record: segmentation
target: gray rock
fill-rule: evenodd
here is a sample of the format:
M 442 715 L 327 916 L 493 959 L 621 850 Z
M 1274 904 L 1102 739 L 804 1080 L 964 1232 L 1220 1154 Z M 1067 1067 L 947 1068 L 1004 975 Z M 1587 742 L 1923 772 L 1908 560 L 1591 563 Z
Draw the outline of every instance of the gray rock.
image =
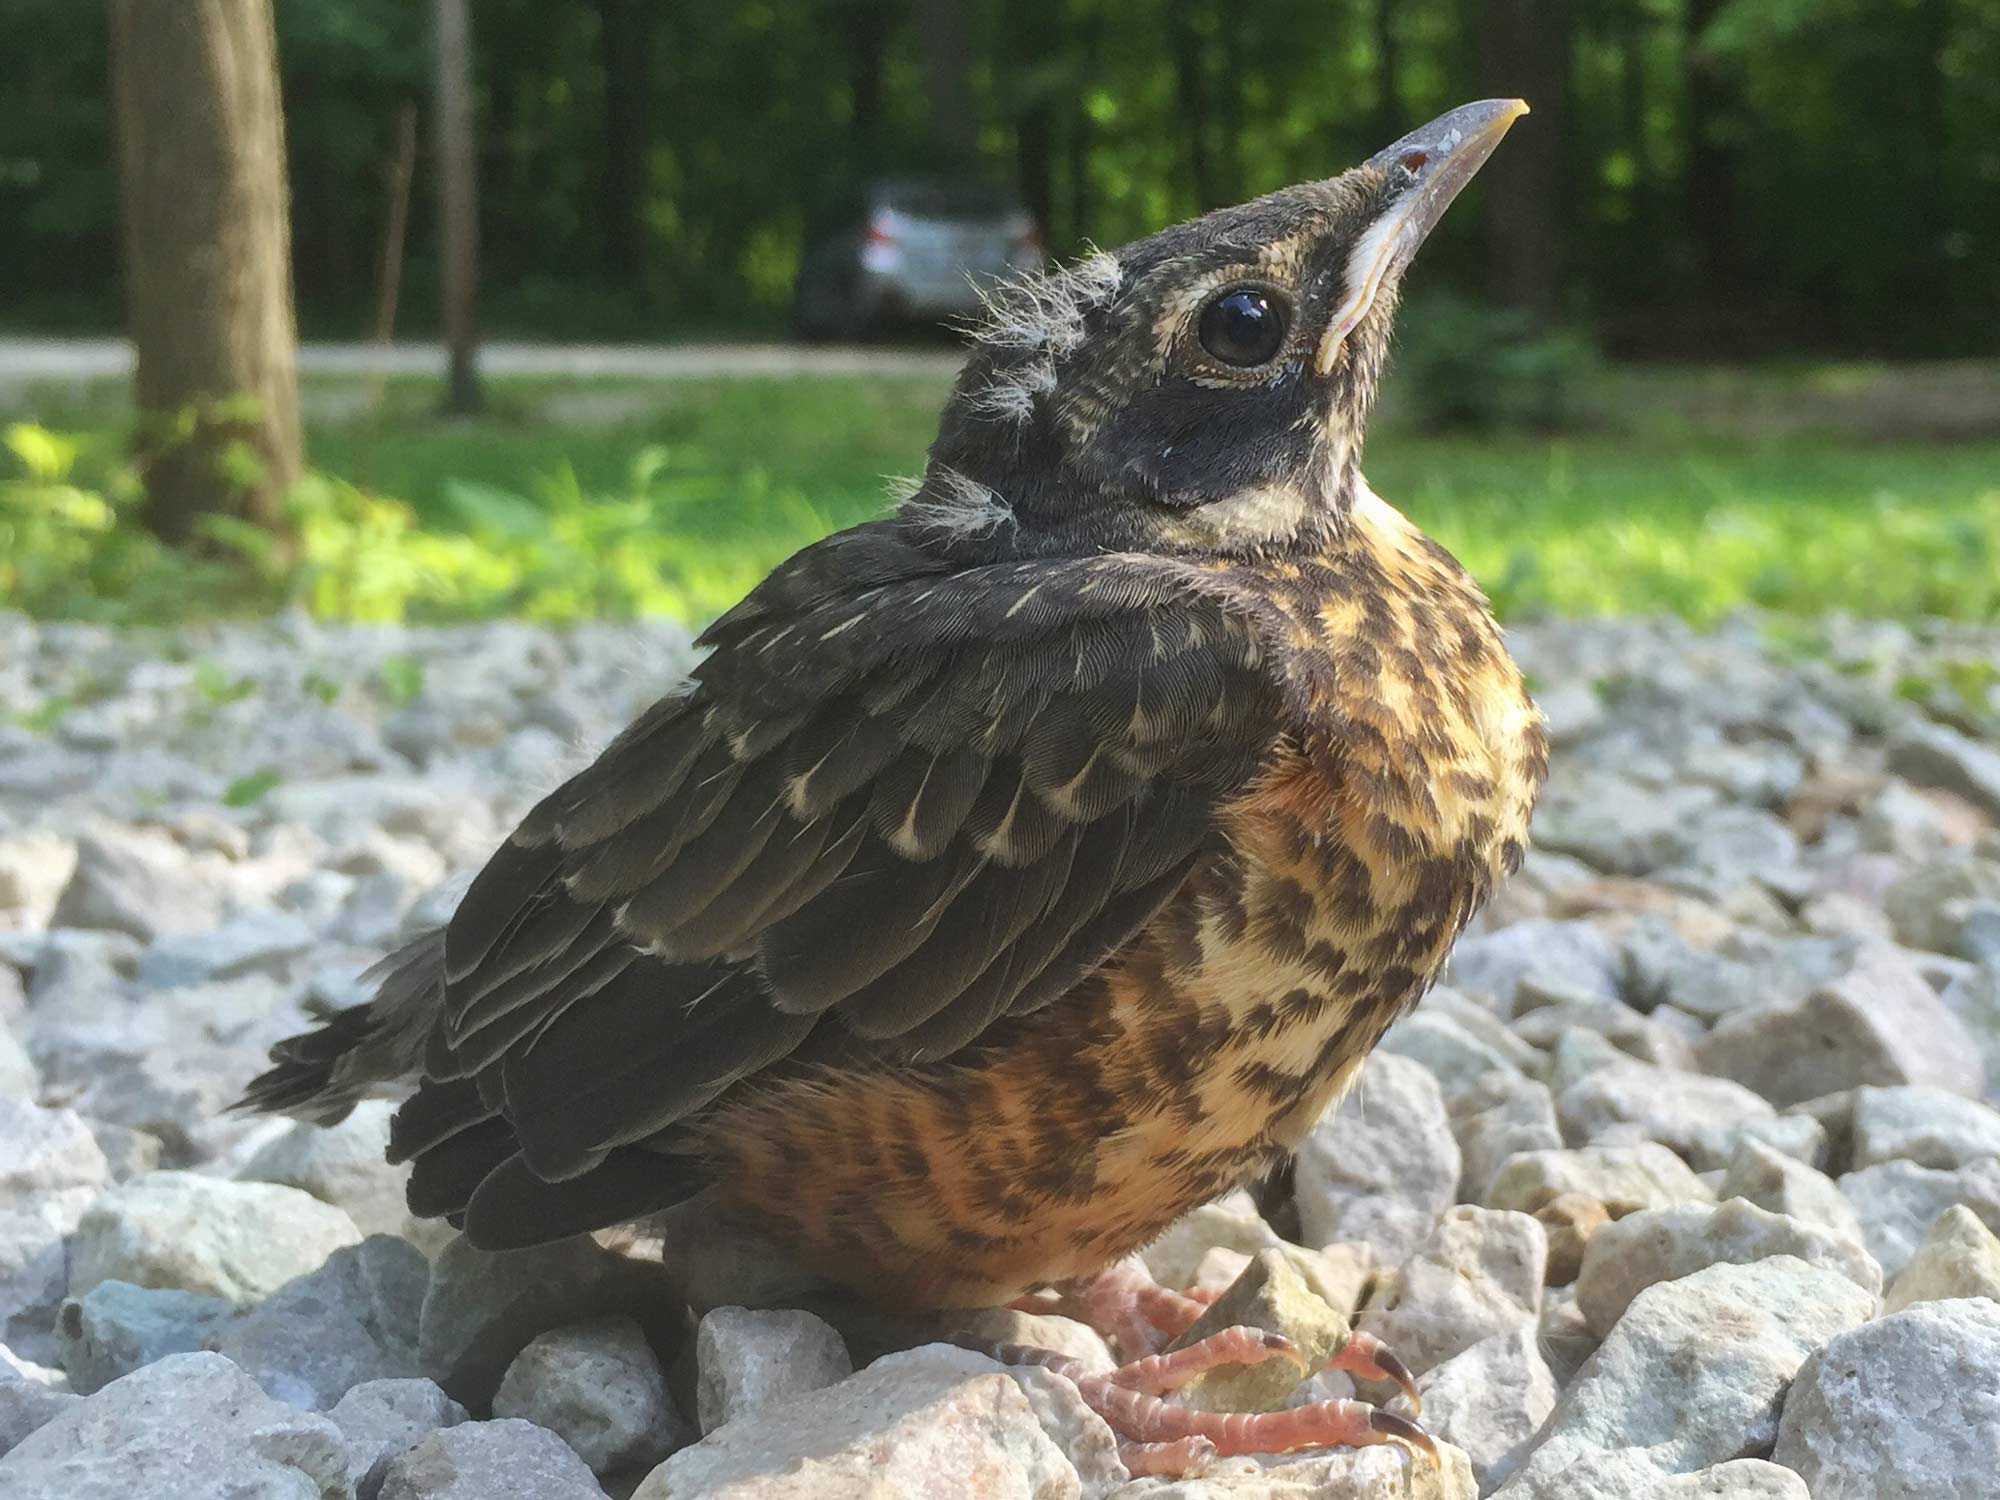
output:
M 1808 1223 L 1821 1225 L 1850 1240 L 1864 1240 L 1859 1219 L 1842 1190 L 1825 1174 L 1753 1137 L 1739 1142 L 1716 1194 L 1720 1199 L 1741 1198 L 1765 1210 Z
M 1211 1249 L 1222 1246 L 1248 1256 L 1262 1249 L 1280 1247 L 1282 1238 L 1263 1220 L 1249 1194 L 1239 1188 L 1182 1216 L 1140 1254 L 1149 1272 L 1163 1286 L 1182 1289 L 1192 1284 L 1198 1267 Z
M 1729 1154 L 1732 1159 L 1743 1141 L 1758 1142 L 1822 1172 L 1829 1158 L 1829 1142 L 1825 1128 L 1811 1116 L 1799 1114 L 1784 1114 L 1775 1116 L 1745 1120 L 1733 1133 Z
M 116 1123 L 94 1119 L 85 1121 L 107 1162 L 113 1182 L 127 1182 L 158 1169 L 163 1155 L 163 1144 L 157 1136 Z
M 1082 1488 L 1077 1471 L 1044 1430 L 1022 1388 L 1004 1367 L 969 1351 L 930 1346 L 884 1359 L 836 1385 L 795 1398 L 755 1419 L 727 1424 L 657 1468 L 636 1491 L 632 1500 L 775 1500 L 831 1495 L 1002 1495 L 1030 1500 L 1077 1500 Z
M 282 973 L 288 964 L 314 946 L 315 934 L 301 919 L 285 911 L 262 907 L 241 914 L 210 930 L 164 937 L 147 950 L 138 963 L 138 981 L 153 988 L 174 988 L 260 972 Z
M 1684 1474 L 1767 1448 L 1775 1441 L 1783 1392 L 1811 1351 L 1871 1315 L 1876 1300 L 1844 1277 L 1783 1256 L 1744 1265 L 1719 1264 L 1643 1291 L 1562 1396 L 1541 1439 L 1500 1495 L 1519 1500 L 1631 1492 L 1580 1488 L 1578 1478 L 1616 1451 L 1639 1449 L 1644 1463 L 1661 1475 Z
M 2000 1112 L 1957 1094 L 1932 1087 L 1912 1086 L 1899 1088 L 1861 1088 L 1856 1091 L 1852 1128 L 1853 1166 L 1858 1170 L 1883 1162 L 1904 1159 L 1925 1167 L 1955 1169 L 1982 1158 L 2000 1156 Z
M 375 1500 L 391 1460 L 405 1453 L 432 1434 L 468 1421 L 467 1411 L 426 1378 L 371 1381 L 352 1387 L 326 1415 L 339 1428 L 346 1443 L 349 1479 L 359 1500 Z
M 671 1316 L 669 1295 L 656 1266 L 649 1269 L 601 1247 L 586 1236 L 529 1249 L 497 1253 L 482 1252 L 460 1237 L 446 1244 L 436 1258 L 421 1315 L 419 1337 L 421 1372 L 473 1410 L 486 1408 L 515 1356 L 535 1337 L 550 1330 L 615 1312 L 637 1317 L 644 1326 L 654 1317 Z
M 1600 929 L 1588 922 L 1531 920 L 1459 941 L 1451 955 L 1451 982 L 1460 990 L 1491 995 L 1504 1015 L 1521 1010 L 1522 991 L 1543 1003 L 1617 999 L 1618 959 L 1612 944 Z
M 55 1358 L 51 1332 L 56 1312 L 70 1285 L 70 1256 L 65 1241 L 109 1179 L 109 1167 L 87 1126 L 69 1109 L 42 1109 L 26 1103 L 0 1099 L 0 1339 L 25 1356 L 44 1363 Z
M 1237 1458 L 1220 1460 L 1200 1477 L 1173 1481 L 1141 1479 L 1112 1491 L 1110 1500 L 1474 1500 L 1479 1491 L 1466 1453 L 1449 1444 L 1440 1444 L 1437 1462 L 1417 1461 L 1397 1444 L 1345 1450 L 1312 1450 L 1277 1458 Z
M 1571 1286 L 1549 1287 L 1545 1292 L 1537 1345 L 1549 1365 L 1559 1391 L 1568 1388 L 1578 1372 L 1603 1341 L 1590 1330 L 1577 1303 L 1575 1288 Z
M 51 1198 L 18 1208 L 0 1208 L 0 1336 L 22 1356 L 43 1364 L 54 1359 L 54 1347 L 49 1331 L 70 1282 L 66 1238 L 82 1208 Z
M 222 898 L 213 883 L 194 874 L 186 853 L 167 838 L 101 828 L 78 838 L 76 866 L 55 907 L 50 926 L 108 930 L 126 933 L 148 943 L 170 935 L 200 932 L 215 926 L 222 913 Z
M 57 1359 L 77 1394 L 89 1395 L 120 1378 L 172 1354 L 201 1351 L 212 1329 L 235 1310 L 229 1301 L 196 1293 L 144 1288 L 114 1280 L 101 1283 L 82 1298 L 65 1301 L 56 1317 L 55 1336 Z
M 1898 941 L 1907 946 L 1947 954 L 1957 950 L 1961 934 L 1973 903 L 2000 901 L 2000 863 L 1980 859 L 1965 851 L 1931 859 L 1909 871 L 1888 888 L 1882 901 Z
M 491 1500 L 500 1496 L 532 1497 L 536 1500 L 603 1500 L 604 1493 L 584 1463 L 559 1436 L 521 1420 L 465 1422 L 435 1432 L 386 1462 L 378 1500 Z
M 429 1278 L 429 1263 L 418 1249 L 399 1239 L 376 1235 L 356 1246 L 336 1250 L 321 1267 L 286 1284 L 257 1307 L 237 1317 L 213 1333 L 210 1346 L 244 1368 L 269 1395 L 311 1411 L 329 1409 L 353 1386 L 372 1381 L 417 1377 L 417 1327 Z
M 40 1092 L 41 1083 L 39 1072 L 22 1043 L 5 1023 L 5 1015 L 12 992 L 19 992 L 19 981 L 11 967 L 0 966 L 0 1102 L 31 1102 Z
M 697 1436 L 671 1404 L 662 1370 L 640 1327 L 629 1318 L 609 1317 L 552 1331 L 530 1341 L 509 1367 L 493 1400 L 494 1416 L 520 1418 L 559 1434 L 596 1475 L 645 1472 Z
M 1449 1102 L 1450 1125 L 1461 1151 L 1461 1172 L 1458 1197 L 1465 1201 L 1484 1201 L 1500 1168 L 1516 1153 L 1560 1149 L 1562 1142 L 1551 1094 L 1545 1084 L 1511 1071 L 1496 1071 L 1481 1076 Z
M 1773 1458 L 1803 1475 L 1815 1500 L 1924 1500 L 2000 1496 L 2000 1360 L 2000 1304 L 1985 1298 L 1923 1303 L 1835 1337 L 1804 1363 L 1786 1401 Z
M 1539 1318 L 1548 1246 L 1542 1225 L 1527 1214 L 1462 1205 L 1445 1211 L 1405 1266 L 1392 1294 L 1365 1312 L 1360 1327 L 1383 1338 L 1419 1376 L 1492 1336 L 1535 1327 Z
M 300 1123 L 256 1152 L 238 1174 L 240 1179 L 276 1183 L 296 1188 L 346 1212 L 364 1234 L 402 1235 L 412 1222 L 405 1202 L 410 1166 L 392 1166 L 384 1159 L 394 1107 L 389 1101 L 368 1100 L 360 1102 L 346 1120 L 329 1128 Z
M 697 1415 L 703 1435 L 762 1408 L 838 1383 L 852 1374 L 853 1366 L 845 1343 L 834 1329 L 808 1312 L 788 1310 L 764 1311 L 729 1307 L 710 1310 L 701 1320 L 697 1333 Z
M 1437 1438 L 1461 1448 L 1470 1460 L 1481 1494 L 1491 1492 L 1512 1473 L 1530 1440 L 1550 1415 L 1560 1394 L 1554 1376 L 1540 1351 L 1536 1327 L 1529 1325 L 1488 1336 L 1435 1367 L 1419 1379 L 1425 1428 Z
M 1594 1334 L 1607 1336 L 1636 1296 L 1655 1283 L 1678 1280 L 1715 1263 L 1747 1264 L 1782 1255 L 1838 1273 L 1875 1298 L 1882 1292 L 1882 1270 L 1857 1240 L 1844 1238 L 1825 1228 L 1766 1211 L 1738 1198 L 1717 1206 L 1689 1205 L 1638 1212 L 1602 1227 L 1586 1247 L 1577 1286 L 1578 1304 Z
M 26 965 L 31 971 L 27 992 L 31 1036 L 37 1036 L 51 1020 L 117 1015 L 141 950 L 137 942 L 124 932 L 59 929 L 46 934 L 31 945 Z
M 1449 1102 L 1489 1071 L 1523 1072 L 1538 1061 L 1534 1048 L 1495 1023 L 1482 1035 L 1453 1013 L 1432 1009 L 1428 1005 L 1390 1027 L 1379 1048 L 1411 1058 L 1431 1071 Z
M 1869 1250 L 1882 1267 L 1885 1277 L 1893 1278 L 1903 1269 L 1939 1216 L 1955 1204 L 1963 1204 L 1989 1227 L 2000 1231 L 2000 1158 L 1987 1158 L 1954 1170 L 1932 1169 L 1901 1161 L 1887 1162 L 1842 1176 L 1838 1185 L 1860 1219 Z
M 322 1417 L 297 1411 L 267 1398 L 244 1373 L 217 1354 L 176 1354 L 127 1376 L 68 1409 L 24 1439 L 0 1461 L 0 1491 L 11 1500 L 171 1500 L 340 1500 L 349 1494 L 345 1450 L 339 1429 Z
M 1669 1207 L 1679 1203 L 1713 1203 L 1715 1193 L 1668 1149 L 1653 1143 L 1523 1152 L 1510 1159 L 1497 1175 L 1486 1196 L 1487 1206 L 1533 1214 L 1562 1194 L 1573 1193 L 1602 1203 L 1613 1218 L 1648 1208 Z
M 1312 1245 L 1341 1240 L 1366 1240 L 1390 1263 L 1401 1261 L 1428 1231 L 1438 1213 L 1455 1201 L 1461 1161 L 1436 1080 L 1418 1062 L 1391 1054 L 1375 1054 L 1347 1098 L 1320 1121 L 1297 1152 L 1295 1190 L 1303 1238 Z
M 1975 1040 L 1985 1069 L 1988 1102 L 2000 1102 L 2000 954 L 1951 981 L 1941 996 L 1942 1003 Z
M 1640 1061 L 1683 1070 L 1692 1066 L 1693 1054 L 1690 1040 L 1664 1021 L 1644 1014 L 1616 1000 L 1602 1000 L 1531 1007 L 1516 1019 L 1512 1029 L 1517 1038 L 1541 1049 L 1557 1049 L 1568 1031 L 1577 1030 L 1596 1034 L 1620 1053 Z
M 2000 966 L 2000 900 L 1975 899 L 1965 904 L 1957 928 L 1955 953 L 1960 957 L 1972 963 L 1993 967 Z M 1999 1071 L 1989 1065 L 1989 1074 Z
M 23 1377 L 4 1361 L 0 1361 L 0 1459 L 17 1446 L 28 1436 L 80 1404 L 81 1397 Z
M 1165 1347 L 1170 1354 L 1237 1325 L 1280 1333 L 1294 1344 L 1296 1359 L 1217 1367 L 1180 1386 L 1178 1400 L 1200 1411 L 1273 1411 L 1290 1403 L 1300 1390 L 1300 1370 L 1315 1376 L 1349 1341 L 1352 1332 L 1347 1317 L 1315 1291 L 1293 1258 L 1280 1250 L 1263 1250 L 1249 1260 L 1239 1274 L 1201 1316 Z
M 1813 991 L 1800 1003 L 1762 1006 L 1724 1019 L 1696 1049 L 1703 1070 L 1732 1078 L 1780 1107 L 1858 1085 L 1930 1084 L 1977 1097 L 1984 1088 L 1984 1070 L 1976 1043 L 1915 968 L 1894 949 L 1878 944 L 1863 947 L 1850 974 Z
M 1800 849 L 1796 834 L 1770 813 L 1759 809 L 1727 804 L 1699 811 L 1687 826 L 1672 866 L 1657 873 L 1662 882 L 1716 896 L 1753 880 L 1792 897 L 1803 893 L 1804 883 L 1798 868 Z
M 1950 840 L 1949 826 L 1935 804 L 1900 779 L 1887 780 L 1859 814 L 1858 831 L 1863 848 L 1909 860 L 1923 859 L 1940 851 Z
M 1966 798 L 1995 818 L 2000 818 L 2000 752 L 1944 725 L 1911 720 L 1889 741 L 1887 767 L 1916 785 L 1935 787 Z
M 76 861 L 76 846 L 68 839 L 45 831 L 0 837 L 0 913 L 12 918 L 12 925 L 25 929 L 47 928 L 61 892 L 71 879 Z
M 1806 1488 L 1796 1473 L 1760 1459 L 1738 1459 L 1679 1474 L 1662 1472 L 1648 1449 L 1631 1447 L 1583 1452 L 1564 1472 L 1543 1474 L 1533 1491 L 1505 1487 L 1496 1493 L 1495 1500 L 1524 1500 L 1531 1492 L 1535 1500 L 1701 1500 L 1810 1500 Z
M 45 1109 L 29 1103 L 0 1098 L 0 1208 L 22 1208 L 49 1195 L 80 1193 L 92 1196 L 110 1182 L 109 1165 L 86 1124 L 71 1109 Z
M 1567 1141 L 1575 1145 L 1651 1140 L 1670 1148 L 1699 1170 L 1725 1166 L 1742 1127 L 1775 1116 L 1771 1105 L 1742 1085 L 1722 1079 L 1634 1062 L 1599 1070 L 1567 1087 L 1557 1099 L 1557 1113 Z
M 1714 788 L 1681 784 L 1664 787 L 1640 786 L 1624 775 L 1596 770 L 1554 778 L 1536 812 L 1534 835 L 1538 847 L 1575 856 L 1607 874 L 1641 875 L 1672 862 L 1684 851 L 1686 831 L 1693 817 L 1717 803 Z
M 119 1279 L 141 1286 L 202 1292 L 244 1305 L 257 1303 L 292 1279 L 318 1267 L 334 1250 L 360 1243 L 361 1236 L 347 1215 L 294 1189 L 267 1184 L 239 1183 L 182 1172 L 158 1172 L 109 1189 L 83 1214 L 71 1246 L 71 1291 L 79 1297 L 103 1281 Z
M 1922 1244 L 1894 1280 L 1885 1298 L 1885 1311 L 1892 1313 L 1921 1302 L 1978 1297 L 2000 1300 L 2000 1239 L 1970 1209 L 1956 1204 L 1939 1216 Z
M 1791 1470 L 1760 1459 L 1747 1458 L 1734 1460 L 1691 1473 L 1667 1477 L 1646 1493 L 1646 1500 L 1812 1500 L 1802 1479 Z

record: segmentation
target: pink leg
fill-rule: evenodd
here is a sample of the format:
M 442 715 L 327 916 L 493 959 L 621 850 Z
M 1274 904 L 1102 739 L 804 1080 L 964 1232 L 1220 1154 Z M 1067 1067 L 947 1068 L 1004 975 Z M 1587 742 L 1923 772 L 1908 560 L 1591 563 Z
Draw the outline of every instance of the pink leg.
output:
M 1273 1358 L 1288 1357 L 1300 1364 L 1300 1379 L 1306 1374 L 1295 1344 L 1283 1335 L 1238 1324 L 1171 1353 L 1152 1355 L 1128 1362 L 1104 1378 L 1118 1385 L 1157 1396 L 1177 1389 L 1205 1372 L 1222 1366 L 1258 1364 Z
M 1171 1355 L 1147 1357 L 1106 1375 L 1089 1375 L 1076 1361 L 1042 1350 L 1008 1345 L 992 1351 L 1006 1363 L 1040 1365 L 1072 1381 L 1088 1406 L 1105 1420 L 1120 1441 L 1120 1455 L 1131 1473 L 1189 1475 L 1216 1456 L 1286 1452 L 1317 1446 L 1364 1446 L 1397 1440 L 1436 1459 L 1436 1442 L 1411 1420 L 1355 1401 L 1334 1401 L 1269 1413 L 1202 1412 L 1170 1403 L 1158 1395 L 1219 1364 L 1284 1356 L 1292 1352 L 1290 1341 L 1239 1326 Z
M 1027 1312 L 1057 1312 L 1085 1323 L 1115 1344 L 1120 1354 L 1129 1359 L 1153 1353 L 1191 1327 L 1219 1297 L 1219 1291 L 1178 1292 L 1159 1285 L 1137 1256 L 1131 1256 L 1093 1275 L 1077 1279 L 1055 1293 L 1034 1293 L 1010 1305 Z

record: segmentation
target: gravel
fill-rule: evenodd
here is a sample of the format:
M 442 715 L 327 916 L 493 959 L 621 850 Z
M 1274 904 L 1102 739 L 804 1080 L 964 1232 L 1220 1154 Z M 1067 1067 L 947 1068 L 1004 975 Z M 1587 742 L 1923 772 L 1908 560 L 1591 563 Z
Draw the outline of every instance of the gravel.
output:
M 1458 946 L 1446 983 L 1392 1030 L 1347 1100 L 1309 1135 L 1290 1179 L 1195 1210 L 1144 1254 L 1161 1281 L 1228 1291 L 1224 1312 L 1300 1329 L 1318 1361 L 1356 1326 L 1390 1340 L 1418 1373 L 1445 1462 L 1431 1470 L 1391 1448 L 1225 1462 L 1196 1480 L 1128 1479 L 1107 1430 L 1060 1377 L 933 1345 L 853 1369 L 839 1333 L 787 1301 L 788 1272 L 756 1241 L 722 1242 L 696 1221 L 666 1232 L 671 1281 L 622 1240 L 486 1256 L 406 1214 L 403 1171 L 381 1161 L 391 1104 L 371 1101 L 332 1131 L 224 1113 L 273 1040 L 364 994 L 358 976 L 439 912 L 537 796 L 669 685 L 692 657 L 675 626 L 329 629 L 298 618 L 164 635 L 0 621 L 0 1492 L 14 1496 L 310 1496 L 434 1500 L 496 1493 L 687 1500 L 970 1492 L 1128 1500 L 1382 1496 L 1797 1500 L 1909 1494 L 2000 1495 L 1991 1376 L 2000 1352 L 2000 699 L 1935 724 L 1905 694 L 1960 661 L 2000 656 L 1996 633 L 1822 621 L 1812 650 L 1767 651 L 1753 619 L 1704 636 L 1658 621 L 1530 625 L 1512 636 L 1556 723 L 1555 763 L 1528 864 Z M 1056 1344 L 1102 1369 L 1103 1342 L 1066 1319 L 993 1311 L 959 1320 L 977 1338 Z M 1299 1396 L 1213 1378 L 1191 1399 L 1266 1404 Z

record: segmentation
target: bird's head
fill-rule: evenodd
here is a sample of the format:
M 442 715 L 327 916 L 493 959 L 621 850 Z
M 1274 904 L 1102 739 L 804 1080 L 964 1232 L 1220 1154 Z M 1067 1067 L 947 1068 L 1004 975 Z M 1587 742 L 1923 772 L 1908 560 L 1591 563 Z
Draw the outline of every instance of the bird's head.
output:
M 1050 274 L 999 287 L 944 413 L 923 482 L 900 514 L 934 541 L 974 556 L 1047 555 L 1111 549 L 1258 551 L 1336 528 L 1354 489 L 1362 437 L 1388 344 L 1400 280 L 1416 249 L 1527 105 L 1512 99 L 1467 104 L 1412 132 L 1350 171 L 1209 214 Z

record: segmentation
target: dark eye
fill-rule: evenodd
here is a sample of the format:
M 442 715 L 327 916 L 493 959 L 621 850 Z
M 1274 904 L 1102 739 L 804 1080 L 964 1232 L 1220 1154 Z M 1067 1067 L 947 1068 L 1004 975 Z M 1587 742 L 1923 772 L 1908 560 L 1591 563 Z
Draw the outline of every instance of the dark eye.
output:
M 1250 288 L 1238 288 L 1224 292 L 1210 301 L 1201 313 L 1197 334 L 1203 347 L 1215 359 L 1232 366 L 1248 368 L 1266 364 L 1276 355 L 1285 338 L 1288 311 L 1284 302 L 1274 294 Z

